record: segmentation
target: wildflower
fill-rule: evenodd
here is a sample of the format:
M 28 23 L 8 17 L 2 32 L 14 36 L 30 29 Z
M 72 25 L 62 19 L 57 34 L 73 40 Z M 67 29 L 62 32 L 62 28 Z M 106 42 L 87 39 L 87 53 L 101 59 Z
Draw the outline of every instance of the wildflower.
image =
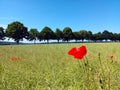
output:
M 73 48 L 69 51 L 68 52 L 69 55 L 73 55 L 74 57 L 75 58 L 80 59 L 84 59 L 82 58 L 86 55 L 87 51 L 86 46 L 82 45 L 84 46 L 82 46 L 77 49 L 75 47 Z
M 109 58 L 112 59 L 113 59 L 113 58 L 112 54 Z
M 80 59 L 81 59 L 86 55 L 87 51 L 85 46 L 82 46 L 78 48 L 77 52 L 74 57 Z
M 73 57 L 77 50 L 75 46 L 73 49 L 72 47 L 71 51 L 70 49 L 68 53 L 70 55 L 73 55 Z
M 9 59 L 13 61 L 20 60 L 20 58 L 13 57 Z

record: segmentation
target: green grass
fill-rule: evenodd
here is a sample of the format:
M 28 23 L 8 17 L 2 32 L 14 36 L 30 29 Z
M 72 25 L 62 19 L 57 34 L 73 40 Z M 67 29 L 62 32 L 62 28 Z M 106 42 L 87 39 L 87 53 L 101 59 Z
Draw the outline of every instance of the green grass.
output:
M 80 43 L 78 44 L 50 44 L 30 45 L 22 45 L 4 46 L 0 46 L 0 90 L 120 90 L 120 43 Z M 84 44 L 87 48 L 87 54 L 86 56 L 88 59 L 89 64 L 86 66 L 83 64 L 86 59 L 80 60 L 74 59 L 73 57 L 68 55 L 67 52 L 73 47 L 79 47 Z M 20 58 L 20 60 L 19 60 L 13 61 L 9 59 L 13 57 Z M 109 57 L 109 56 L 113 55 L 113 63 L 112 61 Z M 100 58 L 99 60 L 99 56 L 100 54 Z

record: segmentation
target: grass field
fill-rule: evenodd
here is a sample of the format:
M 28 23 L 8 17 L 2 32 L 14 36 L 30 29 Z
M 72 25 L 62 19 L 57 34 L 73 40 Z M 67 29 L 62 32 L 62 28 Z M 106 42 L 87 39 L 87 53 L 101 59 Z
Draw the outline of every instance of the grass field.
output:
M 77 44 L 49 44 L 29 45 L 22 45 L 0 46 L 0 90 L 120 90 L 120 43 L 81 43 Z M 67 52 L 73 47 L 79 47 L 84 44 L 87 48 L 87 54 L 86 56 L 88 60 L 88 64 L 86 66 L 85 64 L 86 58 L 85 58 L 81 60 L 74 59 L 73 57 L 68 55 Z M 110 56 L 114 56 L 111 59 Z

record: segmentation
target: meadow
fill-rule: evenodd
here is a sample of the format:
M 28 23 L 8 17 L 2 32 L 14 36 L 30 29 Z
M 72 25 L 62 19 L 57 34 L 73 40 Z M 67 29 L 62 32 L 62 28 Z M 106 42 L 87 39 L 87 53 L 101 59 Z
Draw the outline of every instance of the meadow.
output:
M 0 46 L 0 90 L 120 90 L 120 43 L 77 43 L 71 44 L 67 43 L 69 44 L 52 44 L 20 45 L 12 45 Z M 79 60 L 80 59 L 76 59 L 68 54 L 68 52 L 71 48 L 76 47 L 80 47 L 81 45 L 85 45 L 87 49 L 87 53 L 86 58 Z M 87 59 L 88 62 L 86 66 L 86 60 Z

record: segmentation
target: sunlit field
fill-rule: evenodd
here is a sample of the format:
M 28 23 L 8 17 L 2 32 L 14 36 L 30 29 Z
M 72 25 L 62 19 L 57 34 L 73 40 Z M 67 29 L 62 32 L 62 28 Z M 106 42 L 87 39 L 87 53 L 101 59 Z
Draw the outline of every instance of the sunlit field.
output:
M 67 43 L 69 44 L 52 44 L 20 45 L 12 45 L 0 46 L 0 90 L 120 90 L 120 43 L 81 43 L 71 44 Z M 80 47 L 81 45 L 85 45 L 87 49 L 87 53 L 86 57 L 80 60 L 68 55 L 68 51 L 72 48 L 75 47 Z M 88 62 L 86 65 L 86 58 Z

